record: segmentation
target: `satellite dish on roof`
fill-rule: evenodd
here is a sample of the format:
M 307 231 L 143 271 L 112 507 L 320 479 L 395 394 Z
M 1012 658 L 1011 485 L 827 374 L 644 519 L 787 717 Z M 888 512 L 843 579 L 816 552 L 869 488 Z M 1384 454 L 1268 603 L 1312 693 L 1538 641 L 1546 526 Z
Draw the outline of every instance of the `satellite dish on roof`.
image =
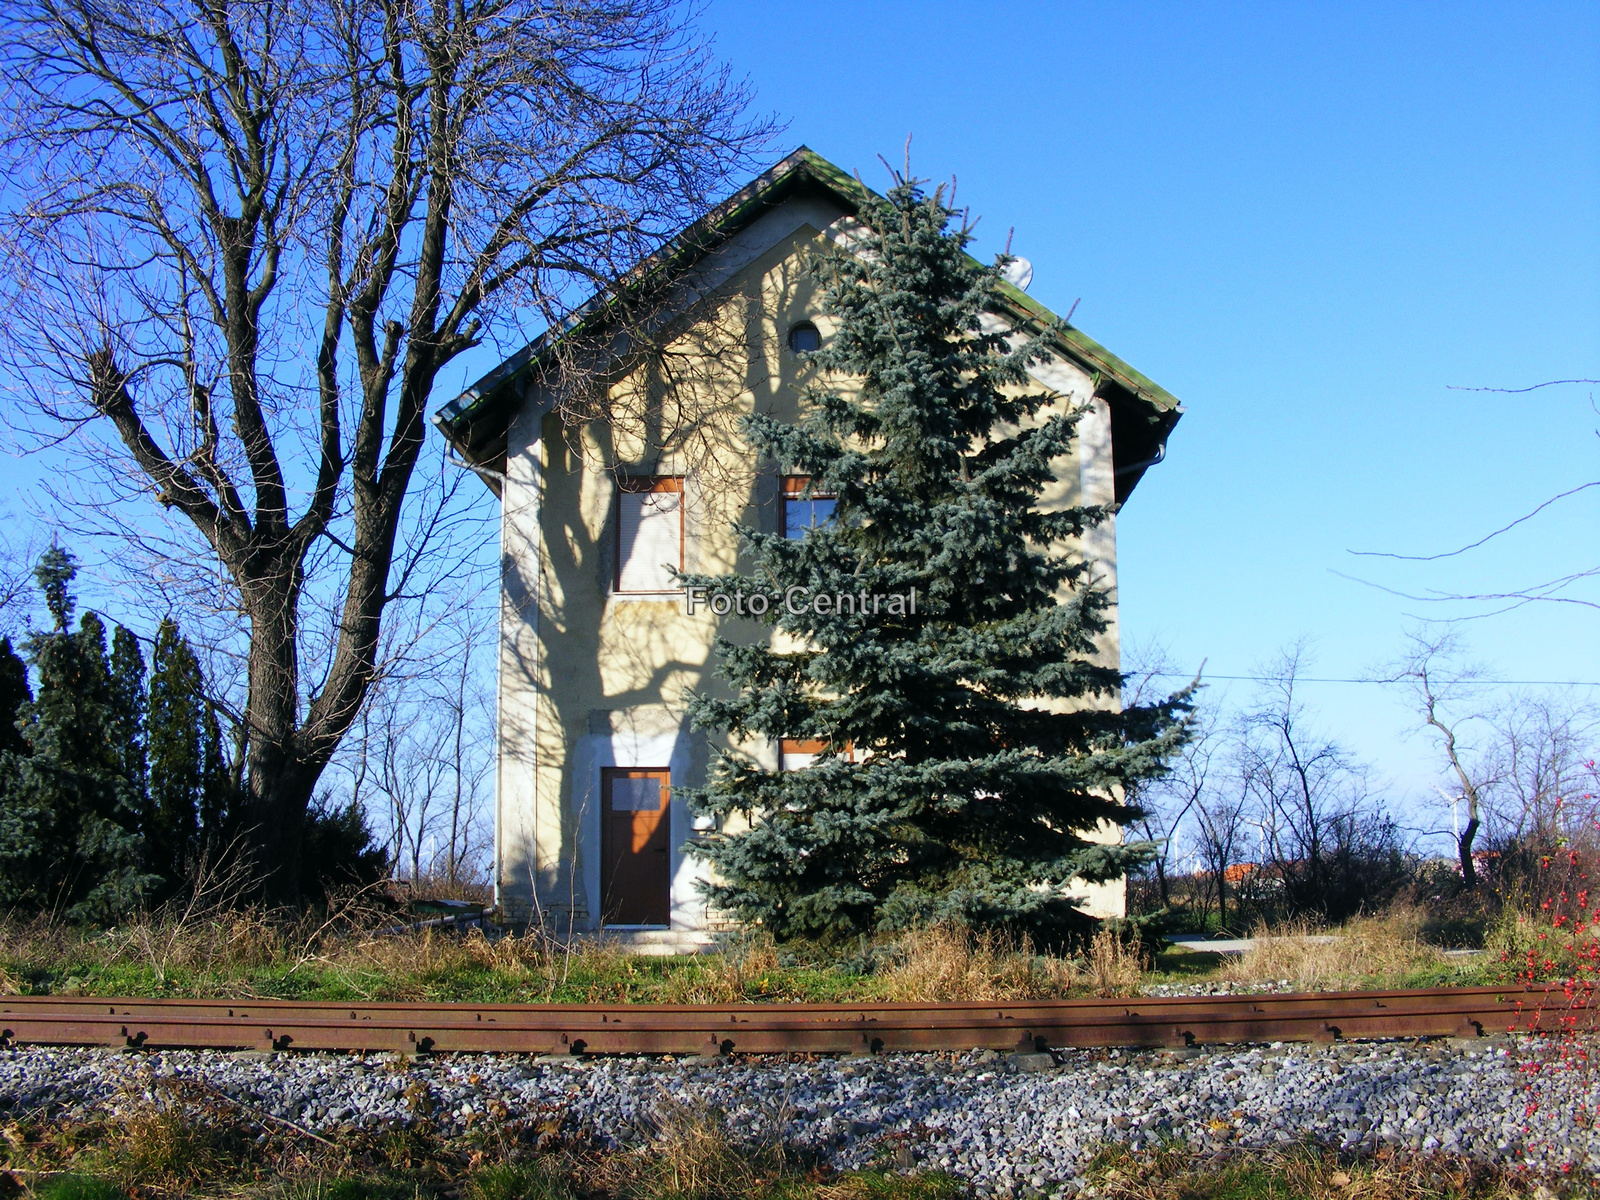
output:
M 1033 276 L 1032 264 L 1026 258 L 1015 257 L 1001 269 L 1001 277 L 1020 290 L 1026 291 L 1030 284 Z

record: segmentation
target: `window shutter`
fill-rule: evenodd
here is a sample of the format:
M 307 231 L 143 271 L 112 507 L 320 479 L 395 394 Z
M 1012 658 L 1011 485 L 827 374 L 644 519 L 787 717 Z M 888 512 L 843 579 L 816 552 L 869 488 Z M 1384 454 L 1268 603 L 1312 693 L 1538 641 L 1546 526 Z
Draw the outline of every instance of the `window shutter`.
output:
M 681 491 L 626 491 L 620 495 L 618 591 L 643 592 L 672 590 L 675 586 L 668 568 L 682 566 Z

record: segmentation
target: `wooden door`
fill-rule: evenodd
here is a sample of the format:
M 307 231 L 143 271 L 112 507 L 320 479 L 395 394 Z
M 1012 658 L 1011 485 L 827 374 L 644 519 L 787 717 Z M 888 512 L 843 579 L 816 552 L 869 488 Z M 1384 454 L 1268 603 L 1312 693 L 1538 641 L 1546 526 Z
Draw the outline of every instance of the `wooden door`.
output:
M 606 925 L 668 925 L 670 920 L 670 774 L 666 769 L 608 768 L 602 771 L 602 914 Z

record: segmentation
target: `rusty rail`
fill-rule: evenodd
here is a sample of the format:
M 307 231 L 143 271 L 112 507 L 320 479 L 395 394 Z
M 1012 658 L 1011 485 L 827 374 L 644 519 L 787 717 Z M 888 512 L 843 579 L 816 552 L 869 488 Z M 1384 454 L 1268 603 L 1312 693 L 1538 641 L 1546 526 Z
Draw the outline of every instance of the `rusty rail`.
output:
M 165 1048 L 442 1052 L 481 1051 L 572 1054 L 858 1053 L 884 1051 L 1146 1046 L 1275 1041 L 1329 1041 L 1352 1038 L 1488 1035 L 1513 1028 L 1555 1031 L 1571 1020 L 1571 1005 L 1557 990 L 1481 987 L 1363 992 L 934 1004 L 730 1005 L 725 1006 L 375 1003 L 346 1004 L 276 1000 L 161 1000 L 43 996 L 0 997 L 0 1041 L 7 1045 L 41 1044 Z

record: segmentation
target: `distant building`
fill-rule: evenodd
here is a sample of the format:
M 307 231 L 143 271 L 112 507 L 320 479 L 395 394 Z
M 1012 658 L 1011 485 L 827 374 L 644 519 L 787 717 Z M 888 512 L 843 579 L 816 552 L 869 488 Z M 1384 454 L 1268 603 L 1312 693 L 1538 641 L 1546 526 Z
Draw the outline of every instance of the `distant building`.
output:
M 683 719 L 683 691 L 715 687 L 714 636 L 758 637 L 757 626 L 706 611 L 690 616 L 667 568 L 714 574 L 736 568 L 735 522 L 794 533 L 827 516 L 828 500 L 800 497 L 800 483 L 781 463 L 758 462 L 730 417 L 754 411 L 795 419 L 802 367 L 795 352 L 816 347 L 831 331 L 804 263 L 808 250 L 849 238 L 863 185 L 802 147 L 695 224 L 638 274 L 673 269 L 666 354 L 632 355 L 619 332 L 612 361 L 585 365 L 606 378 L 609 399 L 638 420 L 565 426 L 556 413 L 563 366 L 554 336 L 540 337 L 442 409 L 434 422 L 498 492 L 503 507 L 495 863 L 497 898 L 509 918 L 587 931 L 609 928 L 642 949 L 683 949 L 705 940 L 714 921 L 695 885 L 704 867 L 682 850 L 698 831 L 669 788 L 702 783 L 713 745 Z M 1125 502 L 1146 469 L 1160 461 L 1181 410 L 1175 398 L 1074 328 L 1046 334 L 1053 358 L 1032 372 L 1066 404 L 1092 406 L 1080 425 L 1076 461 L 1065 466 L 1048 503 Z M 1019 330 L 1044 331 L 1057 317 L 1009 285 L 993 320 Z M 1117 580 L 1114 519 L 1067 551 L 1089 554 L 1107 585 Z M 1084 889 L 1086 909 L 1112 915 L 1124 911 L 1121 883 Z M 787 742 L 764 749 L 772 769 L 802 769 L 814 747 Z M 584 329 L 605 331 L 610 309 L 596 302 L 583 315 Z M 1120 659 L 1114 626 L 1101 649 L 1111 663 Z

